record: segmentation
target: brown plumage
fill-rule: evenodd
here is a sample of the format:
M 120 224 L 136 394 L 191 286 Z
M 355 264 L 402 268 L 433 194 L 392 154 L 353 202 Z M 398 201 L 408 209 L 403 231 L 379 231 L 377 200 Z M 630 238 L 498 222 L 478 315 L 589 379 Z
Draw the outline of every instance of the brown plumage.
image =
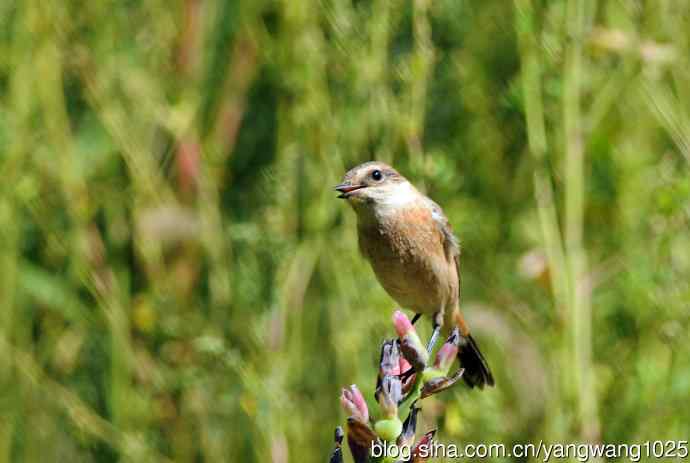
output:
M 465 370 L 464 379 L 470 387 L 494 384 L 493 377 L 459 310 L 460 249 L 459 244 L 444 213 L 438 204 L 422 194 L 392 167 L 380 162 L 369 162 L 351 169 L 345 176 L 343 182 L 336 188 L 357 213 L 359 246 L 362 253 L 371 264 L 378 280 L 390 296 L 402 306 L 420 314 L 427 314 L 433 317 L 434 323 L 447 326 L 458 326 L 461 334 L 460 361 Z

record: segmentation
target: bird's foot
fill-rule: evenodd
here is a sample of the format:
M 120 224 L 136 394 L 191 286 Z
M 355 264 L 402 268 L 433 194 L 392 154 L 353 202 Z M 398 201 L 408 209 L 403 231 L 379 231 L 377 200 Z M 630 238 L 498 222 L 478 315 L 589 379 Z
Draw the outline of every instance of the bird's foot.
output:
M 439 337 L 441 326 L 440 324 L 434 323 L 433 328 L 432 334 L 427 346 L 427 350 L 429 354 L 431 354 Z

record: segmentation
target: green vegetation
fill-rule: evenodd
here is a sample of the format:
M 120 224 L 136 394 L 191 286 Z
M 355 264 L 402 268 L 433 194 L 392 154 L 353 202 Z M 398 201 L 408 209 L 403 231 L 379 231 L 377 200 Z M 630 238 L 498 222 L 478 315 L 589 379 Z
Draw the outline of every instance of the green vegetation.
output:
M 356 382 L 372 404 L 380 340 L 392 336 L 390 319 L 394 306 L 357 250 L 354 215 L 332 189 L 347 169 L 370 158 L 388 161 L 443 206 L 463 244 L 462 307 L 496 375 L 497 388 L 478 393 L 461 386 L 425 400 L 419 429 L 437 428 L 442 442 L 601 441 L 619 443 L 690 436 L 690 174 L 690 3 L 685 1 L 391 0 L 180 1 L 146 0 L 139 2 L 5 0 L 0 7 L 0 461 L 138 461 L 327 462 L 334 427 L 346 419 L 339 403 L 340 387 Z M 431 329 L 423 319 L 419 329 L 425 338 Z

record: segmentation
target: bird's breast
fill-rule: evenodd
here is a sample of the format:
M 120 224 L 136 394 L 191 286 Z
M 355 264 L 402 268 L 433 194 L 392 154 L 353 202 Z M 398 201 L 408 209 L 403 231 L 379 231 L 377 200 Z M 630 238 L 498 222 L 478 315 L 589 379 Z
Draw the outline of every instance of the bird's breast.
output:
M 424 206 L 403 208 L 383 214 L 370 221 L 360 221 L 358 228 L 360 248 L 363 254 L 370 262 L 379 281 L 389 294 L 402 306 L 421 312 L 432 312 L 438 309 L 438 305 L 444 305 L 457 294 L 457 275 L 454 262 L 449 261 L 444 251 L 442 234 L 432 219 L 430 210 Z

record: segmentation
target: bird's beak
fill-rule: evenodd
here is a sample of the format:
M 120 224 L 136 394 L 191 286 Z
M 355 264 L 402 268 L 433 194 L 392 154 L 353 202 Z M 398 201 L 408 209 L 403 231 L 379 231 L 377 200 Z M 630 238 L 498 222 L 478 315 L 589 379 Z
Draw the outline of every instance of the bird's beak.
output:
M 335 190 L 342 194 L 337 197 L 344 199 L 348 198 L 348 194 L 352 192 L 365 187 L 367 185 L 354 185 L 346 183 L 335 186 Z

